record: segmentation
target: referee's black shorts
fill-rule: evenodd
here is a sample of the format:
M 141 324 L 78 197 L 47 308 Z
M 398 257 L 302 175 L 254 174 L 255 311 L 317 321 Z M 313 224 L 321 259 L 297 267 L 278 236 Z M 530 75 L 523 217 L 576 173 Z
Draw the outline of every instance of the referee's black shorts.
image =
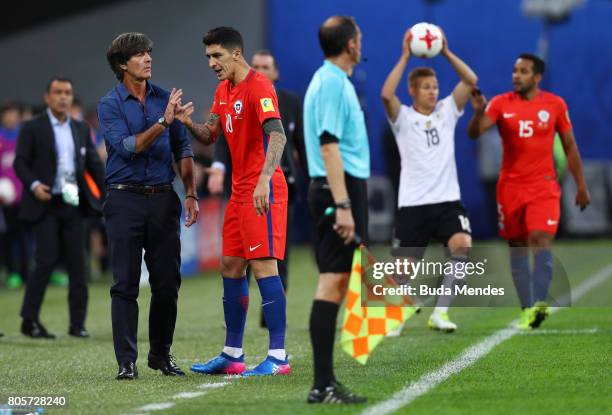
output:
M 315 238 L 314 245 L 317 263 L 320 273 L 347 273 L 351 271 L 352 259 L 355 247 L 353 243 L 345 246 L 344 242 L 333 228 L 335 221 L 335 215 L 325 216 L 325 212 L 328 207 L 335 205 L 329 185 L 325 177 L 311 179 L 308 196 L 309 207 L 315 228 Z M 367 243 L 368 216 L 367 181 L 345 174 L 346 185 L 351 204 L 351 209 L 355 225 L 355 233 L 360 236 L 364 243 Z

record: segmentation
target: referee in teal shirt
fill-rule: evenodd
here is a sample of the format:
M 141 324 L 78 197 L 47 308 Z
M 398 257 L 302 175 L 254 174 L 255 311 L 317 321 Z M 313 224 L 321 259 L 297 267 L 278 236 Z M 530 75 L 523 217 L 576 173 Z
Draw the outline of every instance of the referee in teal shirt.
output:
M 346 295 L 356 238 L 367 241 L 368 214 L 366 182 L 370 174 L 370 161 L 368 140 L 364 116 L 357 95 L 349 77 L 361 58 L 361 31 L 352 17 L 334 16 L 325 21 L 319 31 L 319 42 L 326 58 L 323 65 L 315 72 L 306 93 L 304 107 L 304 132 L 309 174 L 311 178 L 308 198 L 309 206 L 316 228 L 315 254 L 320 275 L 310 317 L 310 330 L 314 361 L 314 384 L 307 399 L 308 403 L 364 403 L 366 399 L 354 394 L 336 380 L 333 370 L 333 350 L 337 316 L 340 304 Z M 330 207 L 335 207 L 335 217 L 327 217 L 324 212 Z

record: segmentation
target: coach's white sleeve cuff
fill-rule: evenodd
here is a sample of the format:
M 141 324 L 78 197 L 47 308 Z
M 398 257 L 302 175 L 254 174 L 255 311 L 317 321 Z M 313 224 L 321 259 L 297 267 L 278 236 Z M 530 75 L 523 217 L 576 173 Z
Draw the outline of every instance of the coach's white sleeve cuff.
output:
M 41 184 L 42 183 L 38 180 L 33 181 L 30 187 L 31 192 L 34 192 L 36 188 L 39 184 Z

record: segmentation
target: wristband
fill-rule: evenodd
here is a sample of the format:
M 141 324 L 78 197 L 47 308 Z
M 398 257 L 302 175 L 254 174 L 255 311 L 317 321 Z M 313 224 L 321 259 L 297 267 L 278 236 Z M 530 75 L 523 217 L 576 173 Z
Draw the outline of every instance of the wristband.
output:
M 170 126 L 163 115 L 162 117 L 158 119 L 157 123 L 164 127 L 164 128 L 168 128 Z
M 199 201 L 199 198 L 197 196 L 193 195 L 186 195 L 185 198 L 188 199 L 186 198 L 191 198 L 195 200 L 195 201 Z
M 351 202 L 349 198 L 347 198 L 335 204 L 335 207 L 341 209 L 350 209 L 351 207 Z

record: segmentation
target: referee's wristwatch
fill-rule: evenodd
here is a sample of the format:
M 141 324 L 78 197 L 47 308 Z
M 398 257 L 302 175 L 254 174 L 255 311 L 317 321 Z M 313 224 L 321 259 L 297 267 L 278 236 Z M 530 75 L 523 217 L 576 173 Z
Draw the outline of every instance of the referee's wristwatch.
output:
M 164 116 L 163 116 L 158 119 L 157 123 L 161 125 L 165 128 L 168 128 L 169 126 L 169 125 Z
M 335 207 L 338 209 L 350 209 L 351 207 L 351 202 L 349 198 L 347 198 L 335 204 Z

